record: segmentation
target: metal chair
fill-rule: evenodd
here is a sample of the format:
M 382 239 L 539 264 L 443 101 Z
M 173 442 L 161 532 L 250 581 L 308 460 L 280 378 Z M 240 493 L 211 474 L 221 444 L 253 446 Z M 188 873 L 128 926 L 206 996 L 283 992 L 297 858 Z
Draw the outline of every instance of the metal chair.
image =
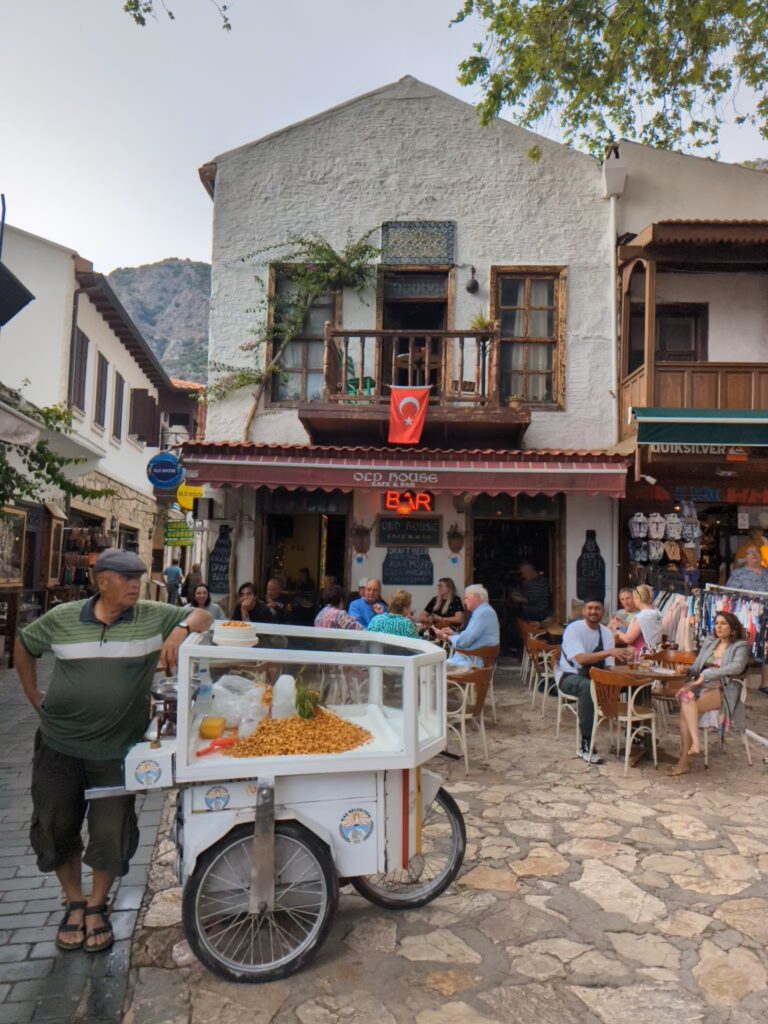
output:
M 553 681 L 554 667 L 560 655 L 560 646 L 530 637 L 527 644 L 531 666 L 531 674 L 533 679 L 531 709 L 534 710 L 536 697 L 540 687 L 542 691 L 541 708 L 541 716 L 543 717 L 548 693 Z
M 482 667 L 491 669 L 491 673 L 488 697 L 490 698 L 492 720 L 495 725 L 497 721 L 496 714 L 494 687 L 493 683 L 495 674 L 497 660 L 500 652 L 500 645 L 490 646 L 478 647 L 470 650 L 455 648 L 455 652 L 471 658 L 478 658 L 482 663 Z M 450 679 L 450 667 L 447 672 Z M 466 676 L 462 674 L 462 679 Z
M 467 775 L 469 770 L 469 762 L 466 731 L 467 722 L 474 724 L 479 730 L 482 739 L 485 762 L 489 760 L 483 713 L 484 705 L 490 686 L 493 669 L 489 667 L 471 669 L 459 677 L 449 677 L 447 683 L 447 698 L 448 702 L 447 719 L 448 729 L 456 735 L 465 761 L 465 768 Z
M 596 732 L 607 721 L 609 725 L 609 737 L 613 725 L 616 725 L 617 749 L 617 756 L 620 748 L 619 736 L 623 726 L 625 730 L 625 761 L 624 776 L 628 773 L 630 752 L 633 740 L 641 734 L 650 734 L 651 738 L 654 766 L 658 766 L 656 738 L 656 715 L 653 708 L 644 708 L 638 703 L 638 698 L 642 691 L 652 686 L 651 682 L 635 687 L 620 673 L 602 669 L 592 668 L 590 672 L 591 694 L 594 707 L 594 719 L 589 751 L 590 759 L 594 749 Z M 619 700 L 622 683 L 630 690 L 630 702 Z

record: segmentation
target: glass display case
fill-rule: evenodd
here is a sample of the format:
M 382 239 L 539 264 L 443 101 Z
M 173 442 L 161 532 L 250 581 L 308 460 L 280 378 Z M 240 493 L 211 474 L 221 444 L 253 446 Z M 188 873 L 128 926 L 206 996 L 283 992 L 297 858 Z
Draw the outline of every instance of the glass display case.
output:
M 175 775 L 178 782 L 409 768 L 423 763 L 446 746 L 445 653 L 432 643 L 365 632 L 259 624 L 256 646 L 216 643 L 214 632 L 192 637 L 181 647 L 178 674 L 178 712 Z M 320 723 L 323 727 L 323 740 L 315 738 Z M 304 718 L 295 710 L 304 701 Z

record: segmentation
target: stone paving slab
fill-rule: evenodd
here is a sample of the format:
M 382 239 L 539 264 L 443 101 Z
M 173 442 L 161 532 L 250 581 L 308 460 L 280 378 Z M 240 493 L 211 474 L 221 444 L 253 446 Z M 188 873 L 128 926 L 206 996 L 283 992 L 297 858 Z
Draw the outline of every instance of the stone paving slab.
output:
M 28 1021 L 65 1022 L 69 1024 L 116 1024 L 122 1020 L 128 973 L 131 940 L 150 868 L 151 853 L 156 841 L 162 799 L 159 794 L 149 795 L 138 803 L 141 846 L 128 877 L 115 886 L 112 920 L 118 942 L 109 952 L 98 956 L 56 950 L 55 931 L 62 914 L 61 892 L 55 875 L 40 875 L 28 839 L 31 804 L 29 793 L 32 747 L 37 717 L 23 696 L 16 672 L 0 669 L 0 891 L 0 1024 L 24 1024 Z M 52 659 L 44 658 L 38 669 L 43 687 L 52 667 Z
M 343 892 L 330 937 L 312 964 L 289 980 L 260 986 L 234 985 L 213 977 L 191 956 L 179 925 L 172 848 L 166 837 L 170 814 L 163 818 L 147 894 L 132 944 L 127 1024 L 327 1024 L 371 1020 L 387 1024 L 637 1024 L 764 1024 L 768 1017 L 768 793 L 761 749 L 753 749 L 754 767 L 748 768 L 738 737 L 730 740 L 725 754 L 712 753 L 710 769 L 674 779 L 646 764 L 623 777 L 623 761 L 592 768 L 576 757 L 574 721 L 568 714 L 558 741 L 554 735 L 554 700 L 532 713 L 517 672 L 506 667 L 498 672 L 499 724 L 488 728 L 490 764 L 482 765 L 479 743 L 473 738 L 470 774 L 464 775 L 463 764 L 438 757 L 434 763 L 466 815 L 468 852 L 461 876 L 447 893 L 424 909 L 395 913 L 373 907 L 351 890 Z M 768 701 L 755 693 L 749 711 L 750 725 L 768 736 Z M 677 742 L 671 737 L 663 745 L 673 754 Z

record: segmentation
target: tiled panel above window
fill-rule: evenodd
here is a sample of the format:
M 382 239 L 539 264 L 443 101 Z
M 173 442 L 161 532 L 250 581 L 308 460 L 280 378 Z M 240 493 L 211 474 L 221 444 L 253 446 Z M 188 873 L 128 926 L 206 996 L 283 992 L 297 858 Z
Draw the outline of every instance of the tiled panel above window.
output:
M 392 265 L 441 265 L 454 263 L 455 250 L 455 223 L 450 221 L 395 221 L 382 224 L 382 263 Z

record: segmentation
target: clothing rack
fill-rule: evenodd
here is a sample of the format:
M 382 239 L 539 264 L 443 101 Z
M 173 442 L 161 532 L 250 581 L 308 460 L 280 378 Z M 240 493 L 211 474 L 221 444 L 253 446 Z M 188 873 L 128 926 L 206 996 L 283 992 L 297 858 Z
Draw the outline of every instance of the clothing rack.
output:
M 761 662 L 768 660 L 766 649 L 768 618 L 768 594 L 764 593 L 711 584 L 707 585 L 701 596 L 698 620 L 698 634 L 700 639 L 712 633 L 716 615 L 721 611 L 727 611 L 735 615 L 741 624 L 753 658 Z
M 694 631 L 691 627 L 693 611 L 693 598 L 687 595 L 664 590 L 657 592 L 652 605 L 662 614 L 662 634 L 667 636 L 678 645 L 678 649 L 684 651 L 693 651 L 696 645 Z

